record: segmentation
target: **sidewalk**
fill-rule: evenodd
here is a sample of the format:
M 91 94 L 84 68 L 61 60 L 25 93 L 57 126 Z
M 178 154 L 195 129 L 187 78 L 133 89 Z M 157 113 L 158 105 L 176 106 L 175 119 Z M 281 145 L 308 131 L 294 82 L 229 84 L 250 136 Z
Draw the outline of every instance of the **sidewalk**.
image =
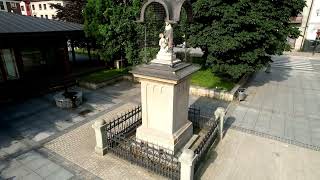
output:
M 272 140 L 241 132 L 229 128 L 223 140 L 219 142 L 218 146 L 214 150 L 209 151 L 208 158 L 200 172 L 196 177 L 202 180 L 284 180 L 319 180 L 320 176 L 320 154 L 319 152 Z

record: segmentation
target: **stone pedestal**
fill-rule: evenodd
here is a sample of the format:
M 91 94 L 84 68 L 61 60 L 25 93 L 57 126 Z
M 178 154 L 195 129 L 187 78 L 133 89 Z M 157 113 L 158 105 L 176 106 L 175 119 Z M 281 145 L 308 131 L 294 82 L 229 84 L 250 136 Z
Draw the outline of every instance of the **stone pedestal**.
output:
M 149 65 L 142 65 L 135 68 L 132 72 L 136 78 L 138 78 L 141 83 L 142 119 L 142 125 L 137 129 L 136 136 L 138 139 L 152 143 L 176 152 L 184 146 L 191 137 L 193 133 L 192 124 L 188 119 L 188 102 L 189 98 L 190 76 L 193 72 L 197 71 L 200 67 L 190 64 L 181 62 L 171 67 L 171 64 L 167 65 L 166 63 L 152 63 Z

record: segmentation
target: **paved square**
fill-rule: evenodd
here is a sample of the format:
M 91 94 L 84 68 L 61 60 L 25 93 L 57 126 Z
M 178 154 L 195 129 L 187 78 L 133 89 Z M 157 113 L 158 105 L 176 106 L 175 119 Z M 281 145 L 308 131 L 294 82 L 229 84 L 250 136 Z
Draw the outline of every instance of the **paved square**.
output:
M 294 141 L 310 146 L 320 147 L 320 72 L 315 69 L 311 61 L 302 57 L 292 57 L 283 56 L 279 57 L 274 57 L 275 62 L 272 64 L 272 73 L 258 72 L 255 76 L 247 85 L 246 93 L 248 94 L 246 100 L 238 104 L 229 115 L 227 122 L 230 125 L 239 127 Z

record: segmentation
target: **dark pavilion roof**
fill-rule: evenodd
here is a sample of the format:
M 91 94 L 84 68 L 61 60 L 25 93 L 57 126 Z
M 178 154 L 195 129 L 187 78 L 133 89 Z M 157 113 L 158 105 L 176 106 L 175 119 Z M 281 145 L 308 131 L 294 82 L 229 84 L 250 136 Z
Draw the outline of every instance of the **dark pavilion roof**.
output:
M 60 32 L 62 33 L 83 32 L 83 25 L 74 23 L 60 21 L 56 20 L 52 20 L 34 17 L 32 16 L 25 16 L 7 12 L 0 12 L 0 34 L 11 34 L 32 33 L 56 33 Z

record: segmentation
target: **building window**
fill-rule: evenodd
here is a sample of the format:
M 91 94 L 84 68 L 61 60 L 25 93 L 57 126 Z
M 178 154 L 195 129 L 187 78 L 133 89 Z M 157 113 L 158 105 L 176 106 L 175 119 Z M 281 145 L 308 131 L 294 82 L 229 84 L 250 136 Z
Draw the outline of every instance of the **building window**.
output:
M 42 18 L 43 18 L 43 15 L 39 16 Z
M 20 78 L 19 77 L 18 69 L 17 68 L 14 54 L 13 50 L 9 49 L 4 49 L 0 50 L 0 51 L 3 62 L 5 70 L 5 73 L 8 80 L 12 80 Z
M 32 6 L 32 10 L 35 10 L 35 6 L 33 4 Z
M 3 1 L 0 1 L 0 10 L 5 10 Z
M 48 15 L 45 15 L 45 18 L 48 19 Z
M 43 4 L 44 10 L 46 10 L 47 9 L 46 4 Z
M 19 7 L 21 8 L 21 11 L 24 11 L 24 6 Z
M 10 4 L 11 8 L 17 8 L 16 3 L 12 2 Z
M 39 10 L 42 10 L 42 6 L 43 5 L 39 4 Z
M 50 8 L 53 9 L 54 9 L 52 5 L 53 4 L 50 4 Z
M 320 9 L 317 9 L 316 12 L 317 16 L 320 16 Z
M 35 14 L 34 17 L 37 17 Z

